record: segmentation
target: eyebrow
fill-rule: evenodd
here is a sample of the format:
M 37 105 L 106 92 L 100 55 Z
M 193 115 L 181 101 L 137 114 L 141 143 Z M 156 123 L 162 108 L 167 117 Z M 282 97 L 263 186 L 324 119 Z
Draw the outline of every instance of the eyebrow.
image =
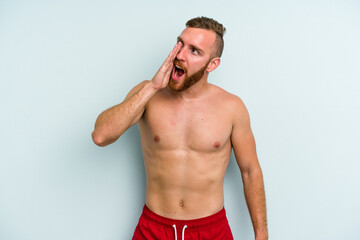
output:
M 205 52 L 203 50 L 198 47 L 191 44 L 190 43 L 190 47 L 195 49 L 196 50 L 200 53 L 202 54 Z M 177 42 L 181 41 L 180 42 L 184 45 L 184 41 L 183 40 L 180 36 L 178 37 L 177 38 Z

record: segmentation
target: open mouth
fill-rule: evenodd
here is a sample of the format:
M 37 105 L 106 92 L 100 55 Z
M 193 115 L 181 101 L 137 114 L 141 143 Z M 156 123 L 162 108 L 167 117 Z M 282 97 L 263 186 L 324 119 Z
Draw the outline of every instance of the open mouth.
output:
M 184 69 L 176 65 L 174 65 L 173 73 L 172 74 L 172 78 L 175 80 L 180 80 L 180 78 L 184 75 L 185 71 Z

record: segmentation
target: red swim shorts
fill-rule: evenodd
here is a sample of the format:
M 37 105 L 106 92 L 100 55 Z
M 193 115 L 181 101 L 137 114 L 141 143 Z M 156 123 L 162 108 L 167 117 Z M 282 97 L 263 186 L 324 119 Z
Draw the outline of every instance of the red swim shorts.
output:
M 226 217 L 226 213 L 224 208 L 216 214 L 202 218 L 190 220 L 176 220 L 163 217 L 153 212 L 145 205 L 134 233 L 133 240 L 234 240 Z

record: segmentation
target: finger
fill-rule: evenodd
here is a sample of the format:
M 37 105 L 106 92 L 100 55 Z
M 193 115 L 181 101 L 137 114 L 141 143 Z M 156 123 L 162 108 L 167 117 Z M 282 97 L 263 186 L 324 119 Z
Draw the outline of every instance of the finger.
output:
M 182 44 L 181 42 L 177 42 L 177 43 L 174 47 L 170 53 L 168 57 L 165 61 L 163 65 L 165 74 L 165 78 L 168 79 L 170 76 L 171 72 L 173 68 L 173 62 L 177 54 L 180 50 L 182 46 Z
M 182 43 L 180 42 L 178 42 L 174 47 L 160 68 L 160 71 L 164 73 L 162 74 L 170 74 L 173 68 L 173 62 L 177 54 L 180 50 L 182 46 Z
M 169 68 L 164 74 L 164 78 L 165 80 L 169 80 L 170 78 L 171 73 L 172 75 L 173 68 Z
M 172 56 L 172 60 L 174 60 L 176 56 L 182 47 L 182 43 L 180 41 L 178 42 L 177 43 L 174 47 L 172 51 L 173 55 Z
M 175 58 L 177 54 L 180 50 L 182 46 L 182 43 L 180 42 L 178 42 L 174 47 L 168 56 L 164 63 L 171 64 L 172 64 L 172 63 Z

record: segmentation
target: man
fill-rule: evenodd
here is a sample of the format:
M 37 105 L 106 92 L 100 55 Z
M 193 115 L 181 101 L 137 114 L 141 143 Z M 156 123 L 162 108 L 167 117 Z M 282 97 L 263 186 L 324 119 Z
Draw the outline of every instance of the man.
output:
M 146 204 L 135 231 L 133 239 L 233 239 L 226 217 L 224 207 L 223 184 L 225 174 L 232 148 L 242 175 L 245 195 L 253 225 L 256 240 L 268 239 L 264 188 L 262 172 L 257 158 L 254 139 L 250 126 L 249 115 L 241 99 L 212 84 L 207 82 L 208 75 L 219 66 L 223 47 L 223 35 L 226 29 L 215 20 L 203 16 L 188 21 L 185 29 L 178 38 L 178 42 L 152 80 L 142 82 L 133 88 L 122 103 L 107 110 L 99 115 L 92 136 L 95 143 L 100 146 L 105 146 L 114 142 L 130 127 L 138 123 L 140 130 L 142 147 L 146 173 Z

